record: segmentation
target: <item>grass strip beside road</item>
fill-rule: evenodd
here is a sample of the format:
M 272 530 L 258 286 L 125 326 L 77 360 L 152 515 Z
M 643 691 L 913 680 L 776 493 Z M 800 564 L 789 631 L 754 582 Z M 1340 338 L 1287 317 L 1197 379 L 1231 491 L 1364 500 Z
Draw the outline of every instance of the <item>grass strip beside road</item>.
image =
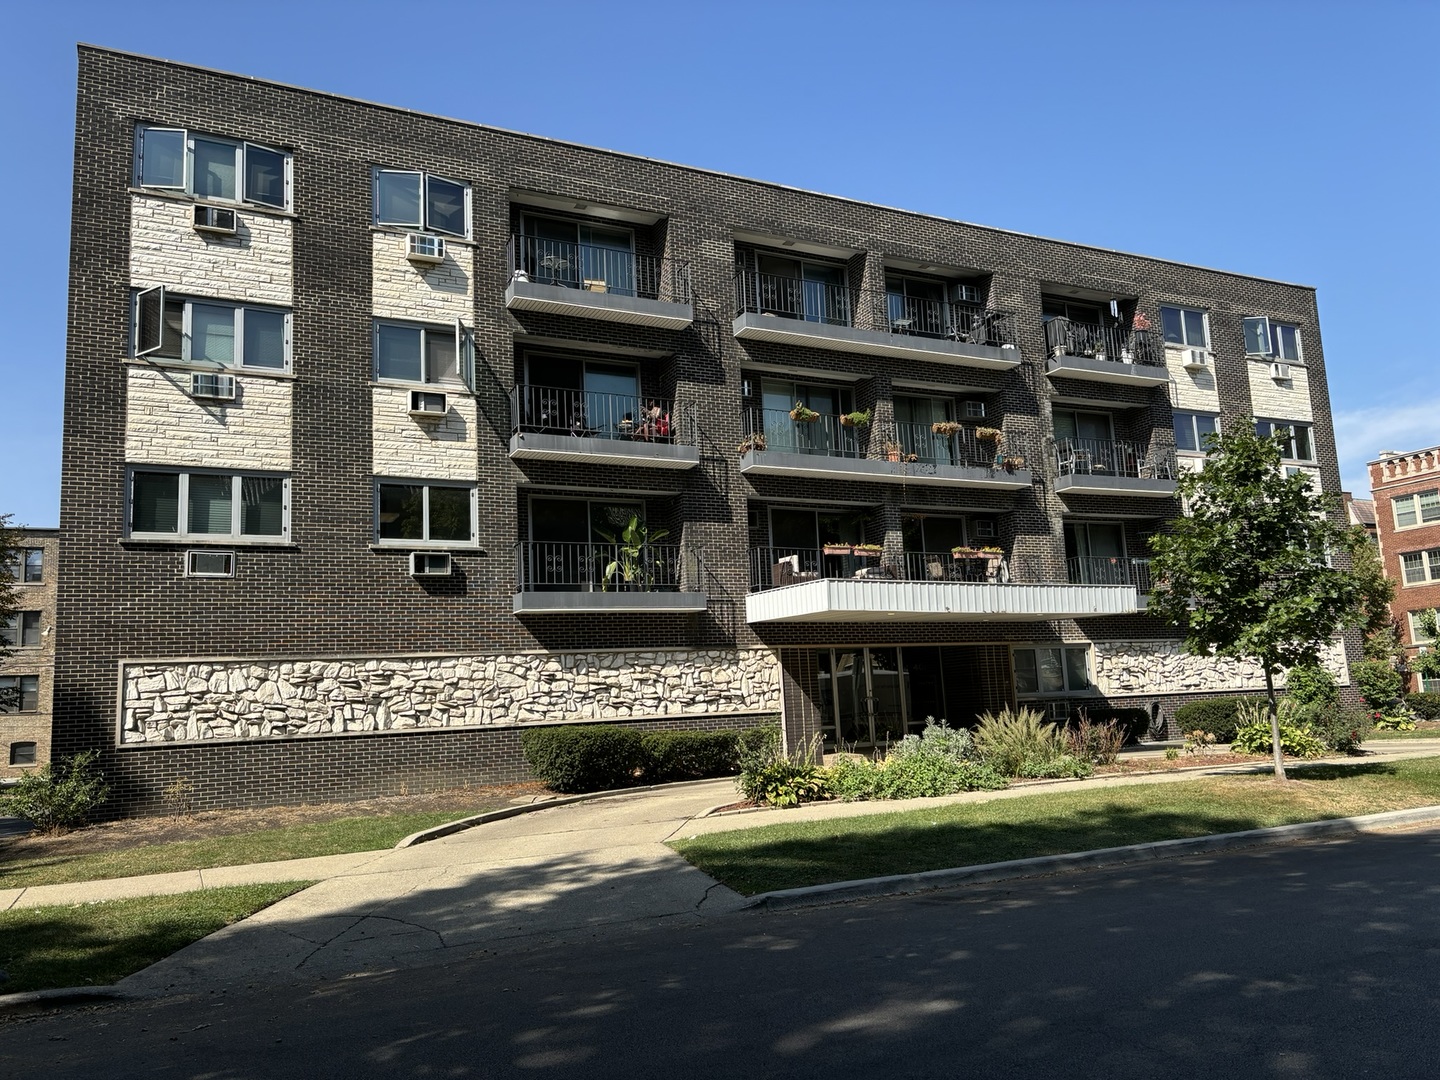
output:
M 1138 785 L 1096 790 L 1068 790 L 856 817 L 786 823 L 685 837 L 670 845 L 704 872 L 744 895 L 833 882 L 966 866 L 1237 831 L 1440 804 L 1440 757 L 1387 763 L 1295 767 L 1285 785 L 1261 775 L 1210 777 L 1184 782 Z
M 218 930 L 309 886 L 311 882 L 288 882 L 201 890 L 188 893 L 74 905 L 27 908 L 0 912 L 0 969 L 8 973 L 8 980 L 0 984 L 0 994 L 75 986 L 109 985 Z

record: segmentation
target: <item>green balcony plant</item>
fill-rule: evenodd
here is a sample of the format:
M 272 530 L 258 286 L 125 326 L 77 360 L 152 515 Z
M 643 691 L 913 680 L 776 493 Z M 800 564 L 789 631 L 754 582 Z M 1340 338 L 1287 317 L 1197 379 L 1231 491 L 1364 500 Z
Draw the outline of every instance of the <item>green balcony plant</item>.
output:
M 840 424 L 845 427 L 858 428 L 865 428 L 871 423 L 871 414 L 870 410 L 847 412 L 840 416 Z
M 649 546 L 669 535 L 668 530 L 657 530 L 652 533 L 637 514 L 632 514 L 618 536 L 601 530 L 596 530 L 607 543 L 615 545 L 616 556 L 605 568 L 602 578 L 602 590 L 609 591 L 613 582 L 623 591 L 649 591 L 654 583 L 650 562 L 646 557 Z
M 804 405 L 803 402 L 797 401 L 789 414 L 792 420 L 797 422 L 812 423 L 818 421 L 820 417 L 820 413 Z

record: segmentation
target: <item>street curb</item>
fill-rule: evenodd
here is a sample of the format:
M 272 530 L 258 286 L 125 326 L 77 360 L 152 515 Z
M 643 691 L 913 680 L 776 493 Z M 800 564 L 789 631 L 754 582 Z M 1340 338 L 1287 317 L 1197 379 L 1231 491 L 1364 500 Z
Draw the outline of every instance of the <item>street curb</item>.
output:
M 1367 815 L 1150 843 L 971 866 L 832 883 L 763 893 L 749 898 L 744 909 L 781 910 L 843 902 L 858 899 L 900 895 L 965 885 L 1047 876 L 1077 870 L 1089 870 L 1191 855 L 1289 843 L 1328 836 L 1364 834 L 1401 826 L 1440 821 L 1440 805 Z
M 44 1008 L 122 999 L 129 999 L 135 996 L 114 986 L 86 986 L 33 991 L 0 995 L 0 1014 L 39 1010 Z

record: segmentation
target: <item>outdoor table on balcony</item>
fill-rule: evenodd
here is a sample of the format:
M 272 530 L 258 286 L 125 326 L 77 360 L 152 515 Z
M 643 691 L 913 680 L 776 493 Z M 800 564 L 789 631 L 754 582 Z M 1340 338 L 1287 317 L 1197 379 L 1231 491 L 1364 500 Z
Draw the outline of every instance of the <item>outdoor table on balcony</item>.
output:
M 539 261 L 541 266 L 549 273 L 550 283 L 554 284 L 569 271 L 571 264 L 571 259 L 565 256 L 555 255 L 544 255 Z
M 891 320 L 891 329 L 892 333 L 901 334 L 909 334 L 913 328 L 914 323 L 914 319 L 909 317 L 897 318 Z

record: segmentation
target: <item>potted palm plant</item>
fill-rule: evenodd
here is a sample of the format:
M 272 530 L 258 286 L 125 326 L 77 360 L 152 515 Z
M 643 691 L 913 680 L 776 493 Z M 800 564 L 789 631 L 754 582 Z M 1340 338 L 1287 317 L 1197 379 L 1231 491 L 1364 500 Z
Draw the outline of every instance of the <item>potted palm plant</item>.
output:
M 886 441 L 883 446 L 887 461 L 898 462 L 901 460 L 902 447 L 898 443 L 891 441 Z
M 602 579 L 602 589 L 607 592 L 614 582 L 620 591 L 649 591 L 654 583 L 647 548 L 667 536 L 668 530 L 658 530 L 652 533 L 637 514 L 633 514 L 618 535 L 596 530 L 606 542 L 615 546 L 615 557 L 605 568 Z

